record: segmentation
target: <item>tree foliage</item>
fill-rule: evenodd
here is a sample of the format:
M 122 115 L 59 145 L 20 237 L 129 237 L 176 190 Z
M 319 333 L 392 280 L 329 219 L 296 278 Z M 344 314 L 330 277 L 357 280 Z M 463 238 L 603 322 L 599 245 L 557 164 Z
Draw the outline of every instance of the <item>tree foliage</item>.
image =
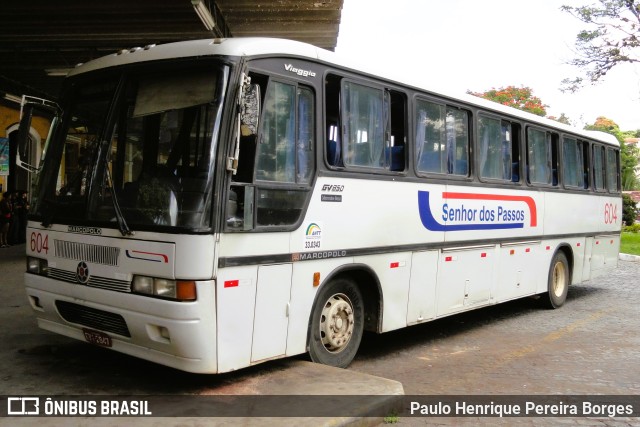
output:
M 565 115 L 565 113 L 560 113 L 562 114 L 558 117 L 552 116 L 547 117 L 550 119 L 567 125 L 573 126 L 572 122 L 571 121 L 568 116 Z
M 538 97 L 534 96 L 531 88 L 527 87 L 522 87 L 508 86 L 498 89 L 492 88 L 491 90 L 483 92 L 476 92 L 468 91 L 466 93 L 479 97 L 503 104 L 503 105 L 515 108 L 545 117 L 548 105 L 544 105 Z
M 579 67 L 583 70 L 584 76 L 563 80 L 564 90 L 574 92 L 585 84 L 585 78 L 592 84 L 597 82 L 609 72 L 615 66 L 622 63 L 635 63 L 640 62 L 640 0 L 598 0 L 595 4 L 587 6 L 562 6 L 561 10 L 568 12 L 589 26 L 577 35 L 575 44 L 577 56 L 570 63 Z
M 629 226 L 635 223 L 638 213 L 637 205 L 633 200 L 629 194 L 623 194 L 623 220 L 626 225 Z
M 595 120 L 594 124 L 585 126 L 586 130 L 595 130 L 609 133 L 615 136 L 620 143 L 621 151 L 620 159 L 621 167 L 621 182 L 623 190 L 635 190 L 640 188 L 640 181 L 636 174 L 636 170 L 640 157 L 640 152 L 637 147 L 624 143 L 626 133 L 621 131 L 619 127 L 613 120 L 600 116 Z

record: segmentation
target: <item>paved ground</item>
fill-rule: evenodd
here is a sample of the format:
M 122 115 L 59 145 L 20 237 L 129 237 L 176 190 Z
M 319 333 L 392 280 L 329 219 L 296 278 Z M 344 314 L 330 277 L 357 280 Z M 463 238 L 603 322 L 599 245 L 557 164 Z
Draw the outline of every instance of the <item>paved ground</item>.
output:
M 617 394 L 640 395 L 640 263 L 620 261 L 619 268 L 610 274 L 570 288 L 566 305 L 557 310 L 540 309 L 532 299 L 520 300 L 383 335 L 366 337 L 360 353 L 349 369 L 397 380 L 403 384 L 406 395 L 461 395 L 478 394 L 501 395 L 582 395 Z M 546 425 L 568 424 L 587 425 L 640 425 L 640 419 L 518 419 L 510 418 L 501 424 Z M 400 418 L 400 425 L 495 425 L 499 420 L 471 418 L 458 419 Z

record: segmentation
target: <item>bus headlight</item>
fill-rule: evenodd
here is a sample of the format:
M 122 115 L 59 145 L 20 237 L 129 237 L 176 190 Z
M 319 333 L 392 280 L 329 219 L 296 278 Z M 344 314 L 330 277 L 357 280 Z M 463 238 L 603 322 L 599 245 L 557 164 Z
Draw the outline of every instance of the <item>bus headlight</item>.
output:
M 154 286 L 155 294 L 159 296 L 169 297 L 172 298 L 176 298 L 176 281 L 172 280 L 162 279 L 154 279 Z
M 184 281 L 136 275 L 133 279 L 132 287 L 132 291 L 136 293 L 143 294 L 184 301 L 192 301 L 197 299 L 195 281 Z
M 27 257 L 27 272 L 34 274 L 41 275 L 47 275 L 48 269 L 48 264 L 47 260 L 42 259 L 33 257 Z

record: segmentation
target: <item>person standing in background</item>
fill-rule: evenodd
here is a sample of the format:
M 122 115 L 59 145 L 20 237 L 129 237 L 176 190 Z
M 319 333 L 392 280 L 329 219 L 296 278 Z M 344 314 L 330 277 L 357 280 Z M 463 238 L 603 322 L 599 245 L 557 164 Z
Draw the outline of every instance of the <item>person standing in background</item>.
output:
M 27 197 L 27 191 L 18 191 L 16 200 L 14 204 L 14 222 L 16 223 L 17 235 L 15 243 L 25 243 L 26 239 L 26 232 L 27 218 L 30 207 Z
M 9 247 L 8 237 L 9 233 L 10 226 L 12 221 L 12 205 L 10 196 L 10 192 L 4 192 L 2 200 L 0 202 L 0 247 L 3 248 Z
M 18 192 L 9 192 L 10 196 L 10 202 L 12 210 L 11 215 L 11 220 L 8 235 L 8 245 L 14 245 L 18 243 L 18 237 L 19 233 L 18 226 L 18 213 L 16 203 L 18 196 Z

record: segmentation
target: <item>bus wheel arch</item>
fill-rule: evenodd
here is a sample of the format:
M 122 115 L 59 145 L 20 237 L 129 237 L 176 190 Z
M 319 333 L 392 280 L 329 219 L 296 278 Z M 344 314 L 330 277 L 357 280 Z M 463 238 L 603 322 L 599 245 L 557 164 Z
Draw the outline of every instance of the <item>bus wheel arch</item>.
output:
M 572 263 L 568 260 L 573 258 L 570 249 L 564 246 L 557 249 L 552 258 L 549 269 L 548 278 L 547 291 L 542 294 L 541 301 L 545 307 L 553 309 L 559 308 L 565 303 L 572 275 Z
M 359 347 L 363 331 L 372 329 L 377 331 L 380 317 L 379 282 L 374 274 L 365 267 L 361 266 L 349 266 L 335 271 L 327 277 L 318 290 L 313 302 L 308 330 L 307 349 L 311 358 L 315 362 L 337 367 L 347 367 L 355 356 Z

